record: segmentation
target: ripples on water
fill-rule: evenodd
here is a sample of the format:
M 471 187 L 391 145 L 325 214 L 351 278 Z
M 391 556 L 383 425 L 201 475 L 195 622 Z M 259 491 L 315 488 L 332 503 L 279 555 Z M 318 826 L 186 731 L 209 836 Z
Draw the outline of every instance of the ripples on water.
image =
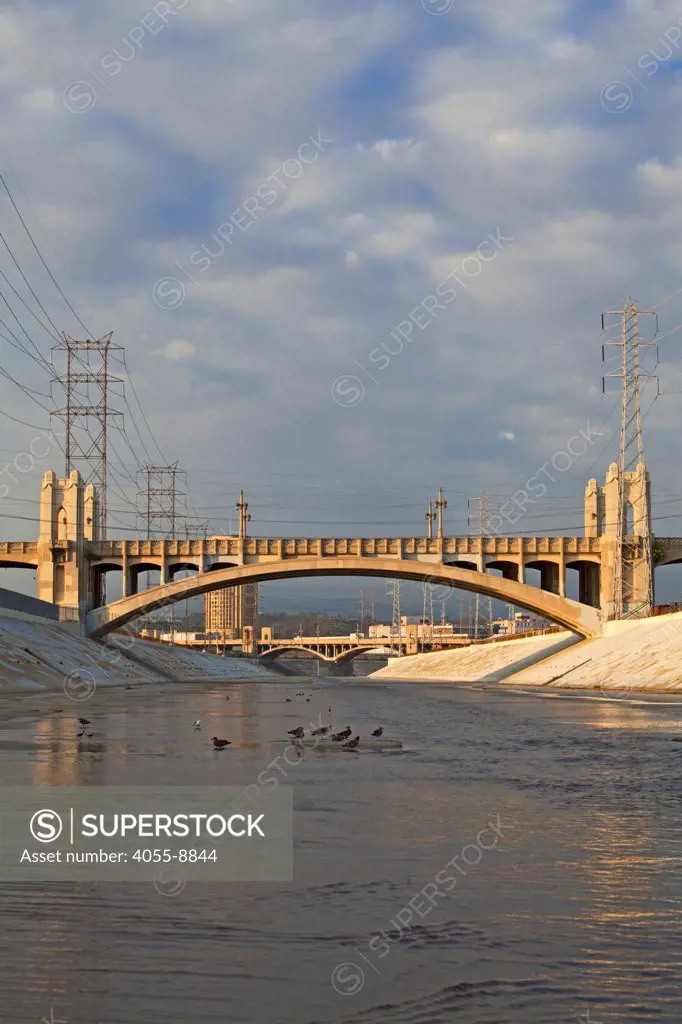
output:
M 174 899 L 159 895 L 151 884 L 25 885 L 0 888 L 0 1021 L 63 1020 L 71 1024 L 176 1024 L 212 1022 L 407 1024 L 604 1021 L 679 1021 L 681 1014 L 680 840 L 679 806 L 682 747 L 669 739 L 682 731 L 682 708 L 540 698 L 446 686 L 308 680 L 270 685 L 232 686 L 229 691 L 179 687 L 98 693 L 87 707 L 98 735 L 79 747 L 74 719 L 82 711 L 55 697 L 36 725 L 20 720 L 0 729 L 0 770 L 4 784 L 68 785 L 145 784 L 249 784 L 282 749 L 286 730 L 331 712 L 334 725 L 353 724 L 364 736 L 379 722 L 406 746 L 401 753 L 371 751 L 344 755 L 308 751 L 286 780 L 295 786 L 295 883 L 190 885 Z M 506 830 L 503 841 L 458 876 L 456 888 L 400 937 L 400 910 L 498 813 Z M 343 977 L 365 981 L 355 995 L 339 995 L 330 984 L 333 969 L 350 963 Z M 207 740 L 214 733 L 233 737 L 234 747 L 216 754 Z M 382 959 L 368 944 L 384 930 L 390 950 Z M 196 717 L 203 719 L 203 732 L 191 730 Z M 293 696 L 304 687 L 312 702 Z

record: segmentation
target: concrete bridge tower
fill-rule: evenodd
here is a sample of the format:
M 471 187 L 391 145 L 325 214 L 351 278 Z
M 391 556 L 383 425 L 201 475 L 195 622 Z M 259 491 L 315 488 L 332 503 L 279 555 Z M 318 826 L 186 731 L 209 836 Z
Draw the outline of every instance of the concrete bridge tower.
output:
M 73 470 L 67 478 L 57 478 L 54 471 L 47 471 L 43 476 L 40 501 L 40 526 L 38 572 L 38 598 L 60 606 L 80 609 L 81 615 L 93 606 L 95 595 L 91 593 L 90 575 L 87 570 L 86 547 L 89 542 L 99 540 L 99 500 L 93 484 L 85 486 L 79 471 Z
M 619 618 L 617 587 L 618 574 L 622 572 L 622 617 L 639 617 L 652 614 L 653 598 L 652 546 L 650 529 L 651 511 L 650 478 L 644 463 L 639 463 L 634 471 L 626 471 L 621 482 L 619 464 L 611 463 L 602 488 L 594 478 L 589 481 L 585 493 L 585 536 L 601 538 L 601 610 L 606 619 Z M 619 534 L 618 526 L 621 507 L 624 511 L 622 538 Z

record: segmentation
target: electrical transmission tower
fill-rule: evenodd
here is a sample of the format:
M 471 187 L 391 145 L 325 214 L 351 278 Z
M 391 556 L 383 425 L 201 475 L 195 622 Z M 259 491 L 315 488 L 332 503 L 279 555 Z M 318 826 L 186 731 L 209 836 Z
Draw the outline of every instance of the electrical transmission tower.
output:
M 73 469 L 79 469 L 86 485 L 92 483 L 98 489 L 99 503 L 99 536 L 105 540 L 107 531 L 107 466 L 109 422 L 112 417 L 122 417 L 122 413 L 110 408 L 109 393 L 112 384 L 123 384 L 122 378 L 110 376 L 109 367 L 109 354 L 114 351 L 122 351 L 122 346 L 112 344 L 112 331 L 99 339 L 76 340 L 65 334 L 63 344 L 53 347 L 53 352 L 66 353 L 66 372 L 52 379 L 64 390 L 65 406 L 51 414 L 65 423 L 65 473 L 68 478 Z M 89 429 L 91 421 L 95 424 L 94 434 Z
M 148 541 L 158 537 L 165 539 L 173 539 L 177 534 L 177 526 L 181 513 L 186 514 L 186 490 L 182 490 L 180 486 L 186 486 L 186 474 L 179 468 L 177 462 L 163 466 L 147 463 L 138 474 L 138 522 L 144 530 Z M 171 633 L 174 638 L 175 631 L 175 607 L 170 605 Z M 146 588 L 150 588 L 150 574 L 146 573 Z M 152 619 L 147 615 L 145 622 L 148 629 Z
M 427 640 L 432 643 L 433 639 L 433 591 L 432 587 L 429 583 L 425 582 L 423 590 L 423 607 L 421 637 L 421 643 L 422 653 L 424 653 Z M 428 635 L 427 637 L 427 622 L 429 626 Z M 444 601 L 443 603 L 443 616 L 444 614 Z
M 394 580 L 387 588 L 387 596 L 391 596 L 392 600 L 392 612 L 391 635 L 392 644 L 395 646 L 397 637 L 397 652 L 399 656 L 402 654 L 401 645 L 402 625 L 401 621 L 400 598 L 401 585 L 399 580 Z
M 468 526 L 471 526 L 472 519 L 477 523 L 480 541 L 481 572 L 484 567 L 484 540 L 489 534 L 489 525 L 491 506 L 490 496 L 484 490 L 475 501 L 475 516 L 469 515 L 467 519 Z M 479 627 L 480 601 L 480 595 L 476 593 L 475 606 L 475 636 L 478 637 Z M 492 599 L 488 597 L 488 612 L 489 632 L 492 621 Z M 468 508 L 472 509 L 472 502 L 468 501 Z
M 619 371 L 606 374 L 602 379 L 602 391 L 606 392 L 606 378 L 620 379 L 622 390 L 617 512 L 616 517 L 617 548 L 614 561 L 613 594 L 615 618 L 620 619 L 637 612 L 651 613 L 653 602 L 652 544 L 647 476 L 644 458 L 640 393 L 640 384 L 659 377 L 641 369 L 640 362 L 640 349 L 656 347 L 655 340 L 642 341 L 639 329 L 639 316 L 655 316 L 655 337 L 658 332 L 657 314 L 652 311 L 639 311 L 634 300 L 628 297 L 622 310 L 612 310 L 602 314 L 602 331 L 607 330 L 607 317 L 617 317 L 620 333 L 617 339 L 602 344 L 602 361 L 606 362 L 605 348 L 612 347 L 621 350 Z M 635 584 L 637 580 L 637 595 L 645 594 L 645 601 L 635 608 Z M 631 504 L 635 511 L 632 524 L 628 524 L 628 509 Z M 637 481 L 639 493 L 633 494 L 629 486 L 632 480 Z
M 138 475 L 138 516 L 148 540 L 158 537 L 169 539 L 177 536 L 177 527 L 181 514 L 186 514 L 186 475 L 177 462 L 163 466 L 146 463 Z
M 183 536 L 189 539 L 207 539 L 209 528 L 209 522 L 198 523 L 185 520 L 182 530 Z M 188 639 L 189 623 L 189 600 L 186 598 L 184 602 L 184 626 L 185 642 L 187 643 Z M 223 654 L 225 649 L 223 645 Z
M 374 588 L 361 588 L 360 593 L 360 632 L 365 633 L 365 619 L 368 618 L 370 625 L 375 623 L 375 600 L 376 592 Z

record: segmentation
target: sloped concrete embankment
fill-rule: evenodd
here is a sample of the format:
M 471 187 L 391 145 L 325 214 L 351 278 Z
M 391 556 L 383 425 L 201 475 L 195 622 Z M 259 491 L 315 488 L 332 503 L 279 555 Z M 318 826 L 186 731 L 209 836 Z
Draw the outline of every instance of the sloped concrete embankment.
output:
M 72 688 L 75 699 L 86 687 L 158 682 L 269 677 L 277 678 L 276 674 L 242 659 L 224 658 L 171 646 L 165 647 L 130 636 L 114 636 L 107 645 L 80 636 L 79 627 L 62 624 L 3 609 L 0 615 L 0 694 Z
M 579 637 L 569 632 L 563 632 L 486 644 L 476 644 L 459 649 L 391 659 L 388 665 L 372 674 L 371 679 L 385 678 L 417 681 L 446 680 L 465 682 L 500 681 L 531 664 L 579 643 Z
M 637 691 L 682 692 L 682 612 L 669 615 L 605 623 L 603 637 L 581 642 L 574 647 L 517 672 L 506 680 L 511 683 L 532 686 L 548 686 L 575 689 L 601 689 L 621 693 Z

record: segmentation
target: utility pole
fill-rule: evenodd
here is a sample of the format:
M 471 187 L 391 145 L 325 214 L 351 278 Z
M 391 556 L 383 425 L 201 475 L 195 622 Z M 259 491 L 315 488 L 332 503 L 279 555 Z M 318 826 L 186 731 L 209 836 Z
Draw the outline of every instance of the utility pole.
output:
M 107 472 L 109 420 L 113 417 L 122 417 L 122 413 L 110 408 L 109 391 L 112 384 L 123 384 L 122 378 L 111 376 L 109 372 L 109 356 L 112 351 L 122 351 L 122 346 L 112 344 L 113 331 L 98 339 L 76 340 L 64 333 L 64 343 L 54 347 L 52 352 L 66 352 L 66 372 L 53 378 L 53 382 L 59 384 L 64 392 L 66 405 L 51 414 L 65 423 L 65 476 L 69 476 L 72 470 L 81 468 L 84 484 L 93 483 L 99 493 L 99 519 L 94 535 L 103 541 L 107 535 Z M 95 424 L 95 434 L 90 433 L 89 424 L 93 420 Z
M 606 392 L 606 379 L 613 378 L 621 380 L 621 429 L 620 436 L 616 550 L 613 573 L 614 618 L 621 619 L 638 612 L 651 613 L 653 606 L 653 573 L 652 542 L 643 441 L 640 395 L 640 384 L 659 377 L 640 368 L 640 349 L 656 347 L 655 337 L 658 332 L 657 313 L 648 310 L 639 311 L 634 300 L 628 297 L 622 310 L 612 310 L 602 314 L 602 331 L 607 330 L 607 317 L 618 317 L 620 335 L 616 340 L 606 341 L 602 346 L 602 362 L 606 362 L 605 349 L 614 347 L 620 350 L 620 364 L 618 372 L 608 373 L 602 379 L 602 392 Z M 641 492 L 636 497 L 640 517 L 632 523 L 632 536 L 628 532 L 628 490 L 626 486 L 626 473 L 639 473 Z M 642 341 L 639 330 L 639 316 L 653 316 L 655 320 L 654 340 Z M 646 594 L 644 606 L 632 607 L 635 594 L 635 577 L 639 577 L 638 591 Z
M 235 506 L 239 514 L 239 535 L 240 539 L 245 539 L 247 535 L 247 523 L 251 520 L 251 516 L 248 512 L 249 504 L 245 501 L 243 489 L 242 491 L 241 489 L 239 502 Z
M 425 631 L 427 610 L 427 590 L 428 584 L 425 582 L 423 589 L 423 610 L 421 624 L 421 649 L 422 655 L 425 651 L 425 637 L 426 629 Z
M 433 503 L 432 499 L 429 499 L 427 510 L 425 514 L 425 519 L 427 523 L 427 536 L 428 540 L 433 540 L 433 523 L 436 519 L 437 515 L 433 508 Z
M 435 509 L 437 510 L 438 518 L 438 537 L 441 541 L 444 535 L 443 532 L 443 513 L 446 508 L 448 503 L 443 497 L 442 487 L 438 487 L 438 498 L 435 504 Z

